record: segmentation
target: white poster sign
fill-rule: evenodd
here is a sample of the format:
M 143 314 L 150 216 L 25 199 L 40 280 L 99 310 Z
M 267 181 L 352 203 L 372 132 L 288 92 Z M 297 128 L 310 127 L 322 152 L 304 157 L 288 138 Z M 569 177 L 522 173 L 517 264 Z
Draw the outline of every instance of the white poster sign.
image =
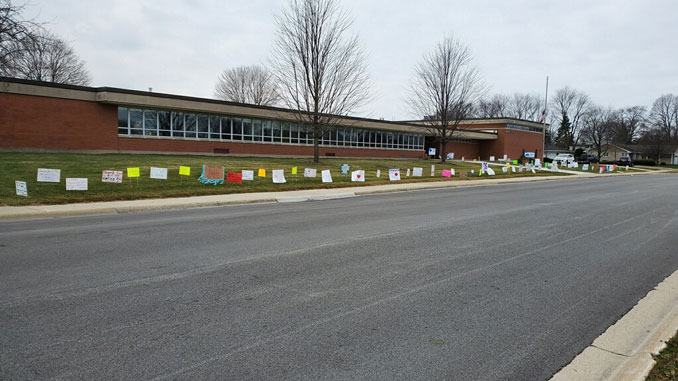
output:
M 419 167 L 414 167 L 413 170 L 413 176 L 416 177 L 421 177 L 423 174 L 423 168 Z
M 435 165 L 431 165 L 431 175 L 432 177 L 435 176 Z
M 73 190 L 76 191 L 84 191 L 88 190 L 88 179 L 86 178 L 66 178 L 66 190 L 69 191 Z
M 167 168 L 150 167 L 150 178 L 155 179 L 167 179 Z
M 538 168 L 540 168 L 542 166 L 541 163 L 540 159 L 535 159 L 534 162 L 534 166 Z
M 516 167 L 514 166 L 511 167 L 513 173 L 517 172 L 516 171 Z
M 452 152 L 453 153 L 448 153 L 446 158 L 449 160 L 453 160 L 454 158 L 454 153 Z
M 507 167 L 503 166 L 502 168 L 502 172 L 505 173 L 507 173 L 508 169 Z
M 351 172 L 351 181 L 356 182 L 363 182 L 365 181 L 365 177 L 364 170 L 358 170 Z
M 332 177 L 330 171 L 330 170 L 322 170 L 321 174 L 323 183 L 330 183 L 334 181 L 332 181 Z
M 102 182 L 107 183 L 122 183 L 123 177 L 123 171 L 105 170 L 102 173 Z
M 453 168 L 450 169 L 451 175 L 451 176 L 455 176 L 455 169 Z
M 581 169 L 583 170 L 581 171 L 588 171 L 589 169 L 589 164 L 583 164 Z
M 410 175 L 410 169 L 408 168 L 406 172 L 406 177 L 409 177 Z
M 492 168 L 488 167 L 486 170 L 487 172 L 490 176 L 494 176 L 495 174 L 494 170 Z
M 428 151 L 428 155 L 431 156 L 435 156 L 436 154 L 437 149 L 435 148 L 429 148 Z
M 252 181 L 254 178 L 254 171 L 252 170 L 242 170 L 241 172 L 243 181 Z
M 22 181 L 15 181 L 16 195 L 18 196 L 22 196 L 27 197 L 28 195 L 27 190 L 27 186 L 26 182 Z
M 531 168 L 531 171 L 534 175 L 536 172 L 534 168 Z
M 305 168 L 304 173 L 304 177 L 315 178 L 316 176 L 317 170 L 314 168 Z
M 400 180 L 400 169 L 389 169 L 389 180 L 393 181 Z
M 495 160 L 495 156 L 490 156 L 489 161 L 494 162 Z
M 379 178 L 380 176 L 380 170 L 377 170 L 376 173 L 376 177 Z
M 37 177 L 37 181 L 40 182 L 52 182 L 59 183 L 60 181 L 60 169 L 50 169 L 38 168 Z
M 286 180 L 284 174 L 284 170 L 280 169 L 281 170 L 272 170 L 272 177 L 273 183 L 286 183 Z

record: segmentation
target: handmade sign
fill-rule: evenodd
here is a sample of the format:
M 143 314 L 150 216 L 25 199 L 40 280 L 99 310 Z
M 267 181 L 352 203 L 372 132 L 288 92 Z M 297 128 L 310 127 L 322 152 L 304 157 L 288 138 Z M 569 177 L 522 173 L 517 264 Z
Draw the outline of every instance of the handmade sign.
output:
M 602 174 L 604 170 L 604 166 L 603 168 L 601 165 L 599 173 Z
M 167 179 L 167 168 L 150 167 L 150 178 L 155 179 Z
M 524 152 L 524 157 L 527 158 L 535 158 L 535 152 Z
M 513 165 L 518 165 L 518 160 L 513 160 Z
M 507 173 L 508 169 L 505 165 L 504 167 L 503 165 L 502 170 L 503 173 Z
M 494 162 L 495 160 L 495 156 L 490 156 L 489 161 Z
M 409 177 L 410 175 L 410 170 L 411 169 L 407 168 L 406 175 L 406 177 Z
M 432 177 L 435 176 L 435 165 L 431 165 L 431 175 Z
M 241 173 L 243 182 L 244 181 L 252 181 L 254 178 L 254 171 L 252 170 L 242 170 Z
M 188 176 L 190 176 L 190 172 L 191 168 L 187 166 L 180 166 L 179 171 L 179 175 Z
M 88 188 L 88 179 L 86 178 L 66 178 L 66 190 L 68 191 L 72 190 L 79 191 L 86 191 Z
M 297 167 L 295 166 L 296 167 L 292 167 L 292 172 L 291 170 L 292 175 L 297 175 Z
M 495 174 L 494 170 L 492 168 L 488 167 L 486 170 L 487 172 L 490 176 L 494 176 Z
M 376 177 L 379 178 L 380 176 L 380 172 L 379 168 L 376 172 Z
M 428 155 L 431 156 L 435 156 L 437 151 L 437 149 L 435 148 L 429 148 L 428 151 Z
M 258 172 L 258 177 L 266 177 L 266 170 L 264 169 L 259 169 Z
M 356 182 L 364 182 L 365 180 L 365 175 L 364 170 L 356 170 L 351 173 L 351 181 Z
M 453 160 L 454 158 L 454 153 L 448 153 L 446 157 L 449 160 Z
M 305 168 L 304 173 L 304 177 L 315 178 L 317 170 L 314 168 Z
M 583 170 L 581 171 L 588 171 L 589 169 L 589 165 L 587 164 L 583 164 L 581 169 Z
M 419 167 L 414 167 L 413 170 L 413 176 L 416 177 L 421 177 L 423 174 L 423 168 Z
M 226 182 L 231 183 L 243 184 L 242 183 L 243 178 L 242 173 L 233 172 L 229 172 L 227 173 Z
M 340 167 L 340 173 L 341 175 L 345 175 L 349 174 L 350 169 L 350 165 L 348 164 L 342 164 Z
M 332 177 L 330 171 L 330 170 L 322 170 L 321 174 L 323 183 L 330 183 L 334 181 L 332 181 Z
M 455 176 L 455 170 L 453 167 L 451 170 L 450 168 L 451 175 L 454 176 Z
M 534 175 L 536 172 L 534 168 L 531 168 L 531 171 Z
M 18 196 L 22 196 L 27 197 L 28 195 L 27 190 L 27 186 L 26 182 L 22 181 L 15 181 L 16 195 Z
M 465 161 L 465 157 L 463 155 L 461 159 L 463 161 Z
M 442 172 L 442 176 L 448 178 L 452 177 L 451 176 L 451 171 L 447 170 L 448 169 L 443 169 Z
M 484 162 L 481 165 L 481 174 L 484 173 L 488 172 L 489 167 L 488 163 Z
M 122 183 L 123 179 L 123 171 L 106 170 L 102 170 L 102 182 L 107 183 Z
M 273 183 L 286 183 L 286 180 L 284 174 L 284 170 L 280 169 L 281 170 L 272 170 L 272 175 Z
M 134 167 L 132 168 L 127 168 L 127 175 L 129 178 L 140 177 L 140 171 L 139 167 Z
M 534 166 L 539 168 L 540 166 L 541 168 L 541 163 L 540 159 L 535 159 L 534 162 Z
M 400 170 L 398 169 L 389 169 L 389 180 L 393 181 L 400 180 Z
M 60 181 L 60 169 L 50 169 L 38 168 L 37 177 L 37 181 L 40 182 L 52 182 L 59 183 Z
M 198 180 L 200 182 L 204 184 L 210 184 L 215 186 L 219 184 L 223 184 L 225 179 L 225 170 L 223 166 L 207 165 L 203 165 L 202 172 Z
M 511 169 L 513 173 L 516 173 L 516 167 L 514 166 L 512 166 Z

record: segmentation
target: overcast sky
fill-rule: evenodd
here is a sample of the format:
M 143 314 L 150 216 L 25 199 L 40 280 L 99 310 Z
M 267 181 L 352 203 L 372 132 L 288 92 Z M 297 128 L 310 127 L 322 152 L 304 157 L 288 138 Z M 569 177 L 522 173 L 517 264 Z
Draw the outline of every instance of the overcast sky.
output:
M 531 92 L 544 96 L 546 75 L 550 77 L 549 93 L 567 85 L 588 93 L 596 103 L 606 106 L 650 105 L 661 94 L 678 92 L 678 0 L 580 0 L 558 1 L 536 0 L 397 1 L 391 0 L 345 0 L 340 3 L 354 18 L 353 32 L 358 35 L 368 57 L 367 66 L 376 99 L 357 113 L 361 116 L 393 120 L 413 118 L 404 101 L 414 65 L 444 36 L 452 34 L 469 46 L 490 93 Z M 246 0 L 149 0 L 31 0 L 26 15 L 48 22 L 46 27 L 70 42 L 85 61 L 94 78 L 93 85 L 143 90 L 212 98 L 218 75 L 223 69 L 243 65 L 266 63 L 274 38 L 273 17 L 286 2 L 280 1 Z

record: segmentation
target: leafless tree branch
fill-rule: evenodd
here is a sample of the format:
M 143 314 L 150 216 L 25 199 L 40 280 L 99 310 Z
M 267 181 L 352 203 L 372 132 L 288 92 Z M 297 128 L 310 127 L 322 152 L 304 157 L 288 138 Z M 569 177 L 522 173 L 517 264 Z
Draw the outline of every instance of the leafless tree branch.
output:
M 256 66 L 242 66 L 225 70 L 220 76 L 215 88 L 215 95 L 220 99 L 234 102 L 270 106 L 277 104 L 280 99 L 275 81 L 271 73 L 264 67 Z

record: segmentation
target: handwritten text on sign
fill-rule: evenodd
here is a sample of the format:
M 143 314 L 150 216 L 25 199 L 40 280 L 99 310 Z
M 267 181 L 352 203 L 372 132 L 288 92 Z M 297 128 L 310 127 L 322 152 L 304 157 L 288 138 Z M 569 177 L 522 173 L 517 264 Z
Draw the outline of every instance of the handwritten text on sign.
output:
M 17 196 L 22 196 L 27 197 L 28 195 L 27 190 L 27 186 L 26 182 L 22 181 L 15 181 L 16 193 Z
M 88 189 L 88 179 L 86 178 L 66 178 L 66 190 L 85 191 Z
M 40 182 L 52 182 L 59 183 L 60 181 L 60 169 L 49 169 L 39 168 L 37 174 L 37 181 Z
M 105 170 L 102 173 L 102 182 L 107 183 L 122 183 L 123 179 L 123 171 Z

